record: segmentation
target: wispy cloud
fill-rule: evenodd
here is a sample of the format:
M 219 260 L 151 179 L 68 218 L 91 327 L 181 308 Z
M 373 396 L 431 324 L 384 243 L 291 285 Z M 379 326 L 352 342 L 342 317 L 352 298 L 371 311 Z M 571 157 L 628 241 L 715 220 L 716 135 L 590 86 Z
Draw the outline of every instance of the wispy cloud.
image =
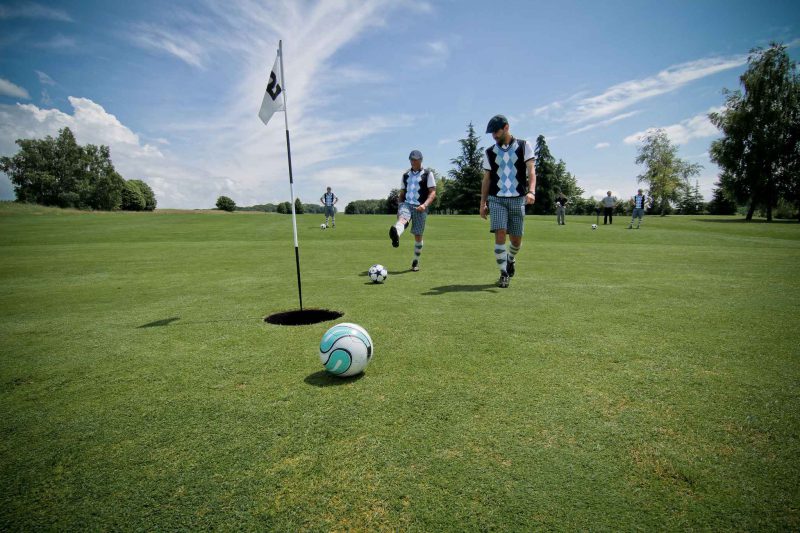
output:
M 53 86 L 57 84 L 56 83 L 50 76 L 43 72 L 38 70 L 35 71 L 39 79 L 41 85 L 49 85 Z
M 535 109 L 532 114 L 575 125 L 591 121 L 602 120 L 611 115 L 622 116 L 621 112 L 630 107 L 645 100 L 677 90 L 693 81 L 744 65 L 747 61 L 747 54 L 726 57 L 711 57 L 670 66 L 654 75 L 639 79 L 629 80 L 612 86 L 595 96 L 575 95 L 564 101 L 557 101 Z M 571 133 L 575 133 L 586 130 L 578 129 Z
M 446 63 L 450 55 L 450 47 L 445 41 L 441 40 L 425 43 L 424 49 L 421 56 L 418 60 L 419 64 L 427 66 L 436 64 L 439 65 Z
M 194 67 L 204 68 L 205 48 L 198 42 L 189 36 L 177 34 L 170 29 L 152 24 L 140 24 L 135 27 L 131 36 L 134 43 L 144 48 L 168 54 Z
M 31 98 L 27 90 L 13 83 L 6 79 L 0 78 L 0 95 L 10 96 L 14 98 L 29 99 Z
M 606 126 L 611 124 L 625 119 L 635 115 L 639 113 L 639 111 L 630 111 L 632 112 L 623 113 L 608 119 L 593 123 L 587 125 L 571 131 L 566 133 L 567 137 L 568 136 L 584 132 L 593 129 Z
M 6 6 L 0 5 L 0 19 L 24 18 L 35 19 L 46 19 L 67 22 L 73 22 L 72 18 L 65 10 L 44 6 L 38 3 L 28 2 L 26 3 L 21 3 L 11 6 Z
M 679 123 L 657 128 L 655 127 L 629 135 L 622 141 L 626 144 L 638 144 L 644 137 L 658 129 L 664 130 L 672 142 L 679 145 L 684 144 L 693 139 L 711 137 L 719 133 L 718 129 L 711 123 L 708 117 L 709 113 L 722 111 L 723 107 L 712 107 L 707 111 L 684 120 Z
M 51 49 L 60 51 L 71 50 L 77 48 L 77 42 L 75 38 L 65 36 L 61 34 L 57 34 L 49 39 L 34 43 L 34 47 L 40 48 Z
M 604 149 L 610 147 L 610 143 L 606 142 L 599 142 L 593 147 L 596 149 Z

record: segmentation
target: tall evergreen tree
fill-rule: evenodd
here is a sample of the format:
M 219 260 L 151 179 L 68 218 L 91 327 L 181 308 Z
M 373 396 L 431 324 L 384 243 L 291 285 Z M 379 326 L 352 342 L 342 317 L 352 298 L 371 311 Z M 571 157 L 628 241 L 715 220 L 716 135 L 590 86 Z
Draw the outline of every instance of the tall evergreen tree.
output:
M 554 183 L 556 183 L 557 164 L 548 147 L 544 135 L 539 135 L 536 140 L 534 151 L 535 158 L 536 188 L 535 194 L 536 200 L 533 206 L 528 206 L 531 212 L 537 214 L 548 214 L 553 212 L 554 208 L 555 198 Z
M 467 137 L 459 140 L 461 147 L 461 154 L 450 161 L 455 167 L 448 172 L 452 182 L 447 194 L 451 196 L 448 202 L 449 208 L 462 213 L 473 214 L 478 213 L 479 209 L 483 171 L 482 167 L 483 149 L 479 144 L 480 140 L 476 134 L 472 122 L 468 124 Z
M 781 196 L 800 206 L 800 105 L 800 79 L 795 62 L 791 61 L 783 45 L 772 43 L 769 49 L 753 49 L 748 59 L 749 67 L 740 79 L 744 92 L 725 90 L 726 104 L 724 110 L 709 115 L 710 121 L 723 132 L 723 137 L 712 142 L 710 150 L 711 159 L 722 168 L 721 182 L 727 194 L 739 203 L 748 205 L 747 220 L 751 220 L 758 206 L 766 209 L 767 220 L 772 221 L 772 211 Z
M 715 187 L 712 191 L 712 198 L 707 207 L 709 214 L 716 215 L 734 215 L 737 211 L 737 203 L 729 198 L 721 182 L 722 181 L 717 181 L 714 186 Z

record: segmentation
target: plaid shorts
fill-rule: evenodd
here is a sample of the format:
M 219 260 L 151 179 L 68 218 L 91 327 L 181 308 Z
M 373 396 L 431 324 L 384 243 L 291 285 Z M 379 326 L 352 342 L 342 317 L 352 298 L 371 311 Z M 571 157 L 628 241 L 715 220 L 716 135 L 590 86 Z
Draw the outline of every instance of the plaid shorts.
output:
M 416 211 L 417 205 L 414 205 L 404 202 L 398 205 L 398 216 L 411 221 L 411 233 L 415 235 L 423 235 L 427 216 L 427 211 L 420 212 Z
M 516 236 L 522 236 L 524 228 L 525 204 L 525 196 L 513 197 L 504 197 L 488 196 L 488 203 L 490 219 L 490 232 L 494 233 L 498 230 L 506 230 L 509 235 Z
M 328 217 L 328 216 L 333 217 L 335 216 L 335 210 L 334 206 L 325 206 L 325 216 Z

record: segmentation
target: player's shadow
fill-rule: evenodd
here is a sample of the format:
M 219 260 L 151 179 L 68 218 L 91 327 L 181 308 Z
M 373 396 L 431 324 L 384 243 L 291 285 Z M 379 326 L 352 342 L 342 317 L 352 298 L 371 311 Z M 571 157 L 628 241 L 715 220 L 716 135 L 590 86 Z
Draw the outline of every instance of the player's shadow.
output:
M 451 285 L 436 287 L 429 289 L 428 292 L 420 293 L 423 295 L 440 295 L 453 292 L 489 292 L 493 293 L 497 292 L 497 286 L 494 284 L 482 284 L 478 285 Z
M 180 326 L 204 324 L 210 324 L 228 322 L 242 322 L 260 320 L 260 318 L 252 317 L 225 319 L 183 321 L 179 323 L 174 323 L 182 319 L 179 317 L 171 317 L 164 319 L 158 320 L 138 326 L 137 329 L 170 326 Z
M 341 378 L 332 375 L 325 371 L 318 371 L 307 376 L 304 380 L 305 383 L 312 386 L 321 387 L 339 386 L 344 385 L 358 381 L 363 378 L 365 374 L 363 372 L 354 376 Z

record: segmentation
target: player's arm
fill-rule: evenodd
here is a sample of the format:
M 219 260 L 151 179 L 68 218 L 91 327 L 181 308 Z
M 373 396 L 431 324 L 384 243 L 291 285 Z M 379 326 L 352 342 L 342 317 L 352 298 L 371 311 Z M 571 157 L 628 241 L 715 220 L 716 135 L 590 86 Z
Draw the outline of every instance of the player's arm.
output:
M 405 202 L 405 193 L 406 193 L 405 189 L 400 189 L 400 192 L 398 198 L 399 203 L 401 203 Z
M 535 159 L 531 159 L 526 162 L 527 172 L 529 179 L 529 191 L 526 195 L 526 203 L 531 204 L 535 203 L 536 176 L 535 171 Z
M 421 212 L 426 211 L 430 205 L 434 202 L 436 197 L 436 193 L 435 189 L 430 189 L 428 197 L 425 202 L 416 209 Z
M 322 198 L 321 196 L 319 200 L 322 205 L 326 205 L 324 203 L 324 195 Z
M 333 204 L 335 205 L 338 201 L 339 200 L 338 197 L 334 196 L 334 199 Z
M 482 182 L 481 189 L 481 193 L 480 208 L 479 210 L 481 218 L 486 219 L 488 212 L 488 204 L 487 204 L 490 182 L 490 172 L 484 169 Z

